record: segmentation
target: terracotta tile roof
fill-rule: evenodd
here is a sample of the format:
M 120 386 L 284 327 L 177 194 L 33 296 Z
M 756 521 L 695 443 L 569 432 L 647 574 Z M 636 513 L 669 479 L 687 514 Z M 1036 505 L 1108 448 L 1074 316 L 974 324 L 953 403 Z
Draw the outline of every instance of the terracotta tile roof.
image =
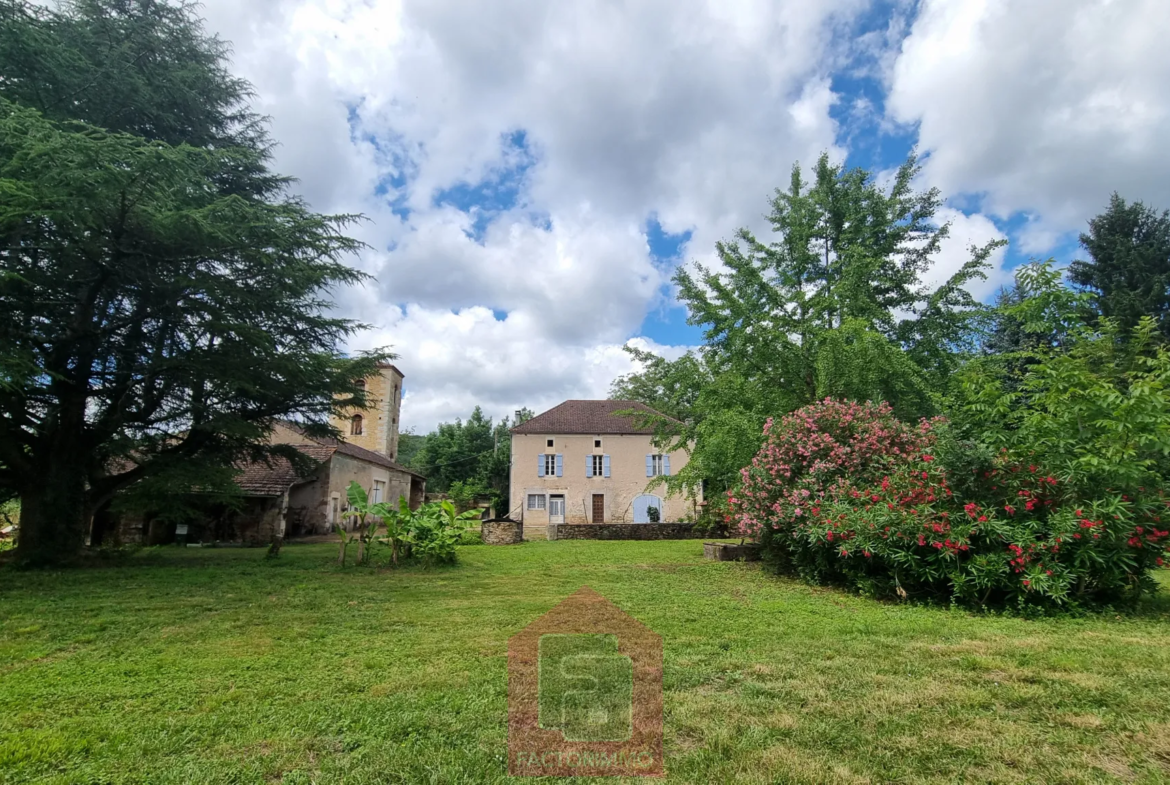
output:
M 521 434 L 608 434 L 612 435 L 627 434 L 653 434 L 653 427 L 640 427 L 634 416 L 620 416 L 615 413 L 625 410 L 642 411 L 661 416 L 659 412 L 640 402 L 627 400 L 569 400 L 513 428 L 511 432 Z
M 342 454 L 425 479 L 422 475 L 394 462 L 384 455 L 337 439 L 326 437 L 310 436 L 296 423 L 289 421 L 282 421 L 283 425 L 313 440 L 317 445 L 327 447 Z
M 381 454 L 343 441 L 322 439 L 321 441 L 336 444 L 336 452 L 370 462 L 388 468 L 422 478 L 423 476 L 389 459 Z
M 293 485 L 308 479 L 308 475 L 299 474 L 288 460 L 282 457 L 271 457 L 268 462 L 249 462 L 242 465 L 235 481 L 245 495 L 267 497 L 280 496 Z M 334 448 L 318 444 L 294 445 L 298 451 L 320 464 L 328 460 L 336 450 Z

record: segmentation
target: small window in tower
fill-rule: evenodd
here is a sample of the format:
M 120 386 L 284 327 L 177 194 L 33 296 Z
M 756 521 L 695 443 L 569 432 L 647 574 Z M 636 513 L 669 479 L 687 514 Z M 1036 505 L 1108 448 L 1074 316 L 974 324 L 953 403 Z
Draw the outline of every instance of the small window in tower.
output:
M 361 415 L 354 415 L 351 420 L 351 435 L 362 435 L 363 431 L 363 419 Z
M 356 386 L 363 391 L 366 387 L 366 383 L 364 379 L 360 379 L 356 381 Z

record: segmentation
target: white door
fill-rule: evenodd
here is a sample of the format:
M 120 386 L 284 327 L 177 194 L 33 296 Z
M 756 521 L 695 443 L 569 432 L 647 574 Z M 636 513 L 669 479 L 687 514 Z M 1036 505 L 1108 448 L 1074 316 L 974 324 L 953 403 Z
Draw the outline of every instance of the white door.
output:
M 646 495 L 637 496 L 633 502 L 634 523 L 650 523 L 649 510 L 650 507 L 658 508 L 661 522 L 662 503 L 661 499 L 654 495 Z
M 549 496 L 549 524 L 564 524 L 565 502 L 564 496 Z

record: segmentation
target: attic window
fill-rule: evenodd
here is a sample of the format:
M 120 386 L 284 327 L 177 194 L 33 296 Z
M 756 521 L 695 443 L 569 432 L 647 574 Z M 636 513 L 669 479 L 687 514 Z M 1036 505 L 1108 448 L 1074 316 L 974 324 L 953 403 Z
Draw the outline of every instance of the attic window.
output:
M 552 439 L 548 439 L 546 445 L 548 448 L 552 448 L 554 445 L 554 440 Z
M 595 448 L 600 448 L 602 445 L 602 440 L 600 439 L 595 439 L 595 440 L 594 444 Z
M 355 436 L 363 434 L 363 417 L 360 415 L 354 415 L 351 420 L 351 428 L 350 433 Z

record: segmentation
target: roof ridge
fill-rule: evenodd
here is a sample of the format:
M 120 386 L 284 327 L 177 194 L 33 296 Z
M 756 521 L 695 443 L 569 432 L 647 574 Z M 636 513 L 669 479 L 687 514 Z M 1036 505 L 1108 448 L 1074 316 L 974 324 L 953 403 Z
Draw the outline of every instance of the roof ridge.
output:
M 620 415 L 617 411 L 632 410 L 678 422 L 644 403 L 633 399 L 607 399 L 568 399 L 512 428 L 510 433 L 544 433 L 634 435 L 652 435 L 655 429 L 638 423 L 636 415 Z

